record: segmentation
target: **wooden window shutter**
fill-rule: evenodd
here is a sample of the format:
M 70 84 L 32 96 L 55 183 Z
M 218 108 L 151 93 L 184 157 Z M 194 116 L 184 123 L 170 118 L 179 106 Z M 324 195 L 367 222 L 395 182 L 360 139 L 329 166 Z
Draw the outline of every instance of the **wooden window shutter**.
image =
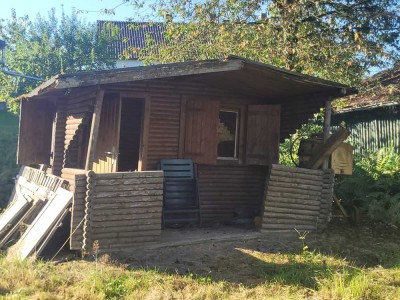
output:
M 52 136 L 52 133 L 55 108 L 54 104 L 48 101 L 42 100 L 22 100 L 20 110 L 20 122 L 18 146 L 17 163 L 26 165 L 37 164 L 50 164 Z
M 219 101 L 210 101 L 200 99 L 196 100 L 188 100 L 186 104 L 186 124 L 185 131 L 184 154 L 184 158 L 190 158 L 195 162 L 201 164 L 216 164 L 217 157 L 218 121 L 219 105 Z
M 280 105 L 251 105 L 248 107 L 247 128 L 246 159 L 246 164 L 263 165 L 270 165 L 279 162 L 279 146 L 280 124 Z

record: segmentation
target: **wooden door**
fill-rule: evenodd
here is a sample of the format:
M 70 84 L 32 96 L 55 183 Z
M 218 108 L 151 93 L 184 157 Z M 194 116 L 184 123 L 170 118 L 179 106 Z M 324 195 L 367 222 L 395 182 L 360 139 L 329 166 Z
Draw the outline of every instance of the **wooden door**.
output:
M 98 137 L 92 170 L 98 173 L 107 173 L 116 172 L 118 169 L 119 133 L 120 129 L 121 105 L 119 94 L 105 94 L 102 107 L 100 120 Z
M 186 122 L 185 133 L 184 154 L 184 158 L 191 158 L 195 163 L 202 164 L 216 164 L 217 158 L 218 127 L 219 101 L 210 101 L 202 99 L 193 100 L 189 99 L 186 104 Z
M 280 105 L 251 105 L 248 107 L 247 128 L 246 159 L 246 164 L 259 165 L 265 165 L 269 166 L 279 162 L 279 146 L 280 124 Z

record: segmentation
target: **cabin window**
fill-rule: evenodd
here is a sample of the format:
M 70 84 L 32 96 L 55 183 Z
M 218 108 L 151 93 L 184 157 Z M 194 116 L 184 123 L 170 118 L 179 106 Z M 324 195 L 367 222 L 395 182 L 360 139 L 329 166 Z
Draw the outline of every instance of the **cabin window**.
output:
M 219 113 L 218 138 L 218 148 L 217 153 L 219 159 L 237 159 L 237 152 L 238 130 L 238 126 L 239 112 L 230 110 L 220 110 Z

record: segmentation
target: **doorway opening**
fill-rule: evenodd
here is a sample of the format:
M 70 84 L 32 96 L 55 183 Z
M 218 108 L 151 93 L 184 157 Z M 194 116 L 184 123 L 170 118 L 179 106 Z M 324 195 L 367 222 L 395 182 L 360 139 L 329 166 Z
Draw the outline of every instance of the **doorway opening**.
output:
M 118 169 L 119 172 L 134 171 L 138 169 L 139 159 L 140 161 L 141 136 L 144 112 L 144 99 L 132 98 L 121 98 L 121 120 L 120 127 L 119 146 Z

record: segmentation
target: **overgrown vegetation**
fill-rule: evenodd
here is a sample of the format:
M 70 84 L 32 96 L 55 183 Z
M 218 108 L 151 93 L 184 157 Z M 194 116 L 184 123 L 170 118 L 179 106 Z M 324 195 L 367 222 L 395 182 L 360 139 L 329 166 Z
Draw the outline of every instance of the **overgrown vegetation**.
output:
M 96 24 L 86 22 L 79 18 L 74 10 L 69 16 L 63 12 L 61 18 L 57 19 L 54 8 L 48 12 L 47 16 L 39 14 L 33 21 L 27 16 L 17 16 L 17 12 L 13 10 L 8 20 L 0 20 L 0 38 L 6 42 L 6 65 L 10 70 L 47 79 L 59 73 L 70 73 L 79 71 L 104 69 L 114 66 L 115 62 L 108 52 L 108 46 L 115 36 L 116 32 L 114 28 L 98 31 Z M 6 100 L 13 111 L 18 111 L 18 102 L 11 102 L 12 99 L 30 91 L 41 83 L 38 81 L 8 76 L 0 72 L 0 100 Z
M 204 252 L 202 256 L 187 255 L 186 262 L 177 260 L 173 257 L 168 264 L 161 268 L 147 267 L 151 259 L 140 265 L 133 259 L 114 261 L 107 255 L 100 255 L 97 262 L 75 261 L 58 264 L 48 262 L 8 261 L 3 257 L 0 258 L 0 297 L 15 299 L 52 299 L 56 298 L 77 299 L 400 299 L 400 242 L 398 230 L 382 227 L 356 229 L 345 226 L 333 226 L 316 241 L 311 236 L 306 238 L 305 244 L 289 251 L 282 242 L 280 249 L 274 249 L 270 240 L 254 241 L 240 244 L 232 242 L 223 245 L 207 241 L 204 246 L 200 245 L 186 246 L 187 253 L 199 248 Z M 173 248 L 172 256 L 181 250 Z M 196 261 L 200 261 L 201 268 L 197 267 Z
M 157 17 L 166 21 L 166 43 L 160 46 L 150 40 L 148 48 L 141 52 L 141 56 L 150 62 L 172 62 L 216 58 L 224 58 L 232 54 L 296 71 L 354 85 L 373 67 L 381 68 L 393 64 L 400 56 L 399 37 L 400 16 L 398 9 L 398 0 L 342 0 L 324 1 L 303 0 L 299 1 L 277 0 L 206 0 L 202 1 L 192 0 L 161 0 L 151 5 Z M 132 2 L 140 7 L 144 1 Z
M 375 152 L 359 155 L 354 158 L 354 167 L 352 176 L 338 176 L 335 188 L 336 193 L 340 196 L 346 205 L 355 205 L 361 208 L 365 215 L 371 220 L 398 225 L 400 225 L 400 155 L 395 152 L 394 147 L 380 149 Z
M 16 164 L 17 134 L 18 136 L 18 116 L 8 112 L 4 111 L 0 111 L 0 209 L 6 206 L 11 193 L 11 191 L 14 185 L 13 177 L 18 173 L 18 168 Z

